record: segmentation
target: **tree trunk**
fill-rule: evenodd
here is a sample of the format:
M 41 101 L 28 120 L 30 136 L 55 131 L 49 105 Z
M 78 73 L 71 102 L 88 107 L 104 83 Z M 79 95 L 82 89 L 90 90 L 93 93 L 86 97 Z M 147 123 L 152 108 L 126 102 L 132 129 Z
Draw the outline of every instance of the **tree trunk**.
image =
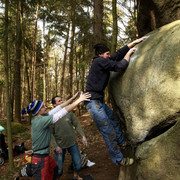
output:
M 103 0 L 94 0 L 94 39 L 93 37 L 94 41 L 94 45 L 98 43 L 102 43 L 103 39 Z
M 15 80 L 14 78 L 15 84 L 15 95 L 16 93 L 15 100 L 15 121 L 21 122 L 21 57 L 22 39 L 22 23 L 21 6 L 21 0 L 17 0 L 17 16 L 16 34 L 16 51 L 15 68 Z
M 55 95 L 57 95 L 57 91 L 58 87 L 57 89 L 58 79 L 58 60 L 56 56 L 54 54 L 55 60 Z
M 29 104 L 32 100 L 31 99 L 31 94 L 30 83 L 29 78 L 30 80 L 29 76 L 27 64 L 26 49 L 24 45 L 24 42 L 23 44 L 24 48 L 24 52 L 25 66 L 24 64 L 25 70 L 25 75 L 27 82 L 27 86 L 28 98 L 28 102 Z M 30 125 L 31 123 L 32 114 L 30 113 L 28 117 L 29 117 L 28 120 Z
M 32 61 L 32 83 L 31 81 L 32 85 L 31 87 L 32 89 L 31 88 L 32 95 L 32 99 L 33 101 L 36 97 L 36 77 L 35 79 L 36 75 L 36 49 L 37 33 L 37 24 L 38 20 L 39 4 L 39 0 L 37 3 L 36 14 L 35 29 L 33 42 L 33 46 Z
M 4 92 L 3 94 L 4 84 L 1 84 L 0 87 L 0 113 L 2 117 L 4 110 L 3 100 Z
M 13 117 L 14 107 L 14 102 L 15 96 L 14 95 L 15 91 L 14 86 L 15 88 L 14 74 L 11 75 L 10 73 L 10 83 L 11 81 L 10 88 L 10 107 L 11 105 L 10 112 L 10 117 L 11 121 L 14 121 Z M 9 67 L 11 67 L 10 63 L 9 66 Z M 10 68 L 10 72 L 11 72 L 11 68 Z
M 75 71 L 76 77 L 76 87 L 75 92 L 79 91 L 79 79 L 80 67 L 78 67 L 80 62 L 80 56 L 77 56 L 76 53 L 77 55 L 76 51 L 76 47 L 75 49 L 75 53 L 76 57 L 75 56 L 76 67 L 75 65 L 76 69 Z M 78 60 L 79 58 L 79 62 Z
M 69 35 L 70 23 L 68 23 L 67 34 L 65 44 L 65 49 L 64 56 L 63 65 L 61 77 L 60 93 L 60 95 L 61 99 L 63 96 L 64 90 L 63 86 L 64 88 L 64 82 L 65 70 L 67 57 L 67 53 L 68 45 Z
M 5 23 L 4 46 L 4 57 L 5 73 L 5 79 L 6 95 L 6 111 L 7 123 L 8 139 L 8 148 L 9 164 L 9 168 L 12 170 L 14 167 L 13 157 L 12 148 L 12 141 L 11 128 L 10 111 L 10 105 L 9 88 L 9 81 L 8 58 L 8 0 L 6 0 L 5 3 Z
M 117 26 L 117 11 L 116 6 L 117 0 L 112 0 L 112 9 L 113 23 L 113 27 L 112 38 L 111 53 L 112 54 L 116 52 L 117 40 L 118 29 Z
M 43 98 L 42 94 L 40 93 L 42 92 L 41 83 L 37 83 L 36 88 L 36 97 L 34 98 L 38 99 L 38 100 Z M 41 82 L 41 70 L 39 66 L 38 65 L 36 72 L 36 80 L 37 82 Z
M 81 80 L 81 91 L 83 91 L 84 93 L 85 89 L 85 61 L 86 61 L 85 58 L 85 40 L 83 40 L 82 54 L 82 61 L 83 63 L 84 62 L 83 64 L 82 62 L 82 69 L 81 67 L 82 71 L 81 69 L 82 74 L 81 72 L 82 75 Z
M 31 101 L 32 97 L 31 99 L 32 96 L 31 95 L 30 80 L 30 79 L 28 71 L 28 67 L 27 63 L 28 65 L 27 58 L 26 54 L 27 54 L 26 48 L 24 44 L 24 42 L 23 43 L 24 55 L 24 60 L 25 60 L 24 64 L 25 62 L 24 66 L 25 70 L 25 75 L 27 82 L 27 90 L 28 94 L 27 92 L 28 96 L 28 100 L 29 104 L 32 100 Z M 24 41 L 24 36 L 23 35 L 23 39 Z
M 71 23 L 72 27 L 71 32 L 71 39 L 70 52 L 69 67 L 69 96 L 71 97 L 73 93 L 73 65 L 74 49 L 74 44 L 75 28 L 75 7 L 76 5 L 74 1 L 72 2 L 71 11 Z
M 116 4 L 117 6 L 117 0 L 112 0 L 112 12 L 113 22 L 112 37 L 111 50 L 111 54 L 115 53 L 116 52 L 117 40 L 118 31 L 117 20 L 117 9 Z M 106 100 L 107 104 L 110 104 L 110 93 L 108 89 L 108 86 L 105 90 Z
M 26 57 L 27 51 L 25 45 L 25 41 L 24 37 L 25 37 L 24 31 L 22 31 L 23 37 L 23 42 L 22 46 L 23 44 L 24 58 L 24 68 L 25 78 L 27 82 L 27 90 L 28 102 L 29 104 L 32 100 L 31 101 L 32 97 L 31 95 L 30 80 L 28 68 L 28 66 L 27 55 Z M 30 113 L 28 117 L 29 124 L 31 124 L 32 114 Z M 24 104 L 23 108 L 25 106 Z
M 47 92 L 46 85 L 46 65 L 45 50 L 45 19 L 43 19 L 43 73 L 44 71 L 43 76 L 43 102 L 45 103 L 47 99 L 47 97 L 46 90 Z
M 25 61 L 21 62 L 21 87 L 22 91 L 21 92 L 21 107 L 24 107 L 24 97 L 26 93 L 25 92 L 25 81 L 26 83 L 25 79 L 24 66 L 24 62 Z M 21 13 L 22 15 L 21 20 L 22 18 L 21 23 L 21 32 L 22 36 L 21 40 L 22 38 L 21 42 L 23 43 L 21 43 L 22 51 L 21 49 L 22 53 L 21 52 L 23 58 L 24 50 L 24 41 L 23 26 L 23 20 L 22 16 L 23 18 L 24 3 L 25 2 L 21 1 Z

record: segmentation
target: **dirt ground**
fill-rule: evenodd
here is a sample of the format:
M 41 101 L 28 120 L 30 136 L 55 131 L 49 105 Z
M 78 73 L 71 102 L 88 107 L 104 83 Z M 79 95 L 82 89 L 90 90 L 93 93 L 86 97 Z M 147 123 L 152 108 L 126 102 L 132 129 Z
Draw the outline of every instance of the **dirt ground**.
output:
M 95 163 L 95 165 L 91 167 L 87 167 L 83 168 L 80 172 L 80 176 L 82 176 L 90 174 L 94 177 L 95 180 L 118 180 L 120 168 L 119 166 L 114 164 L 109 157 L 104 141 L 101 135 L 97 129 L 93 121 L 87 112 L 88 111 L 83 111 L 82 115 L 78 117 L 80 123 L 86 135 L 86 137 L 88 141 L 88 147 L 84 147 L 84 146 L 81 141 L 81 137 L 78 136 L 78 141 L 79 149 L 84 151 L 87 155 L 87 156 L 90 161 Z M 0 166 L 0 180 L 13 180 L 17 175 L 17 171 L 19 171 L 19 169 L 25 165 L 23 158 L 24 154 L 17 156 L 16 156 L 14 161 L 15 167 L 16 169 L 13 171 L 9 171 L 8 169 L 9 165 L 7 160 L 3 166 Z M 71 163 L 71 157 L 67 152 L 65 161 L 63 167 L 63 175 L 61 179 L 62 180 L 67 180 L 73 177 L 73 172 L 69 167 Z M 23 140 L 27 149 L 31 149 L 31 139 L 25 140 L 22 139 L 24 138 L 16 138 L 15 141 L 13 137 L 13 143 L 16 144 L 20 144 Z M 29 129 L 27 133 L 30 133 L 30 127 L 27 129 Z M 53 156 L 53 153 L 50 154 Z

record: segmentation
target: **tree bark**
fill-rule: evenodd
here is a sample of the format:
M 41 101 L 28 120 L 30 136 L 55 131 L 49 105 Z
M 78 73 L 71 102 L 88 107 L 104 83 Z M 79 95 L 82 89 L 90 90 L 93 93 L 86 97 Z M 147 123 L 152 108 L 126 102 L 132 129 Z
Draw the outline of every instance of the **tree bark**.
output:
M 74 44 L 75 28 L 75 7 L 76 5 L 74 1 L 72 2 L 71 11 L 71 26 L 72 24 L 71 35 L 70 52 L 69 67 L 69 97 L 71 97 L 73 93 L 73 65 L 74 49 Z
M 61 99 L 63 96 L 64 90 L 63 86 L 64 88 L 64 81 L 65 71 L 67 56 L 67 51 L 68 47 L 69 35 L 70 23 L 68 23 L 67 33 L 66 37 L 65 46 L 65 50 L 64 54 L 63 65 L 61 77 L 60 93 L 60 95 Z
M 82 51 L 82 60 L 83 63 L 84 62 L 83 64 L 82 62 L 82 67 L 80 68 L 82 69 L 81 72 L 82 75 L 81 80 L 81 91 L 83 91 L 84 93 L 85 90 L 85 40 L 83 40 Z
M 23 43 L 24 54 L 24 58 L 25 62 L 24 60 L 25 75 L 27 82 L 27 88 L 28 102 L 31 102 L 32 96 L 31 95 L 30 80 L 28 69 L 28 65 L 27 58 L 26 54 L 27 54 L 26 48 L 24 42 Z M 24 34 L 23 36 L 23 41 L 24 39 Z
M 77 91 L 79 91 L 79 79 L 80 67 L 78 67 L 80 62 L 80 54 L 78 57 L 76 50 L 77 47 L 75 47 L 75 56 L 76 54 L 75 59 L 76 67 L 75 65 L 76 68 L 75 69 L 76 81 L 75 79 L 76 85 L 75 93 Z
M 33 46 L 32 62 L 32 82 L 31 80 L 32 86 L 31 85 L 32 90 L 31 88 L 32 96 L 32 100 L 34 100 L 36 96 L 36 77 L 35 79 L 36 75 L 36 49 L 37 33 L 37 24 L 38 20 L 39 4 L 39 0 L 37 3 L 36 14 L 35 29 L 34 33 Z
M 111 52 L 112 54 L 116 52 L 117 40 L 118 29 L 117 24 L 117 10 L 116 6 L 117 0 L 112 0 L 112 9 L 113 23 L 113 28 L 112 37 Z
M 21 52 L 22 44 L 22 22 L 21 5 L 21 0 L 17 0 L 17 15 L 16 24 L 17 22 L 16 29 L 16 51 L 15 68 L 15 80 L 14 78 L 15 84 L 15 95 L 16 93 L 15 100 L 15 121 L 21 122 L 21 56 L 22 50 Z
M 8 67 L 9 69 L 8 62 L 8 0 L 6 0 L 5 3 L 5 26 L 4 43 L 4 57 L 5 73 L 5 79 L 6 95 L 6 111 L 7 123 L 8 139 L 8 148 L 9 164 L 9 168 L 12 170 L 14 167 L 13 157 L 12 148 L 12 142 L 11 127 L 10 110 L 10 105 L 9 88 L 9 72 Z
M 102 43 L 103 39 L 103 0 L 94 0 L 94 39 L 93 37 L 94 41 L 94 45 L 98 43 Z
M 46 83 L 46 65 L 45 50 L 45 19 L 43 19 L 43 73 L 44 71 L 43 76 L 43 102 L 45 103 L 47 99 L 47 95 L 46 90 L 47 92 Z
M 55 95 L 57 95 L 57 90 L 58 88 L 57 89 L 58 85 L 57 87 L 58 81 L 58 60 L 56 56 L 54 54 L 55 62 Z

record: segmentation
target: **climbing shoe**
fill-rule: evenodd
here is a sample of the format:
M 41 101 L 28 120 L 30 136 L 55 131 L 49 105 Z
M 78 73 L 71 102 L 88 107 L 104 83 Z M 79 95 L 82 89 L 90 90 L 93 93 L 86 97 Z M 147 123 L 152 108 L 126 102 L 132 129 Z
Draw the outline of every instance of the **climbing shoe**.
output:
M 133 164 L 134 163 L 134 159 L 133 158 L 125 157 L 127 158 L 123 158 L 123 159 L 120 163 L 120 165 L 125 166 L 129 166 Z

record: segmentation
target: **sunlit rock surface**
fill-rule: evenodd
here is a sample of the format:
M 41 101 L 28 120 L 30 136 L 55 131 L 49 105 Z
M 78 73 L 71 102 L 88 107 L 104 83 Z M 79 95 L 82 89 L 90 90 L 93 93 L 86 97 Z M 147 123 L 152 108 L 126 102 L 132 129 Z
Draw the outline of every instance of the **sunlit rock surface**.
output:
M 110 90 L 116 109 L 124 120 L 124 123 L 126 127 L 126 135 L 128 139 L 135 148 L 129 155 L 132 156 L 132 153 L 135 153 L 135 165 L 130 167 L 120 169 L 120 175 L 119 179 L 130 180 L 180 180 L 180 113 L 180 19 L 162 27 L 148 34 L 149 38 L 137 46 L 137 50 L 131 58 L 129 66 L 123 75 L 118 73 L 112 73 L 109 84 Z M 128 169 L 130 173 L 126 173 Z
M 112 73 L 110 81 L 110 90 L 116 105 L 124 116 L 127 129 L 127 135 L 129 140 L 133 143 L 143 142 L 147 136 L 153 136 L 153 130 L 157 132 L 176 121 L 180 111 L 180 20 L 179 20 L 162 27 L 148 34 L 149 38 L 137 46 L 137 50 L 131 58 L 130 63 L 125 73 L 122 76 L 118 73 Z
M 142 145 L 137 148 L 136 155 L 137 160 L 138 158 L 138 163 L 136 176 L 138 177 L 138 180 L 179 180 L 180 178 L 180 149 L 179 151 L 180 143 L 180 119 L 179 117 L 179 121 L 171 128 L 166 132 L 155 138 L 142 144 Z

